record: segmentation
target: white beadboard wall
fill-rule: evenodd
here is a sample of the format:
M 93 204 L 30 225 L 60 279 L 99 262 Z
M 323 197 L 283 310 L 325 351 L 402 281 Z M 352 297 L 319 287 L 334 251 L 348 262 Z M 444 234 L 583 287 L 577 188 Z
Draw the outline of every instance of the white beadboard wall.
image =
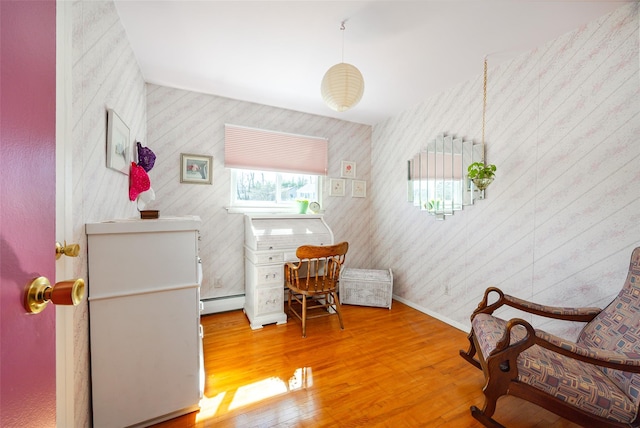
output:
M 73 223 L 73 237 L 65 236 L 68 242 L 79 243 L 83 250 L 78 258 L 72 260 L 75 277 L 88 278 L 85 223 L 102 221 L 117 218 L 129 218 L 138 215 L 135 205 L 128 199 L 129 176 L 106 168 L 106 155 L 107 109 L 112 107 L 129 127 L 131 141 L 144 140 L 147 132 L 145 83 L 113 3 L 109 1 L 74 1 L 72 11 L 72 144 L 72 165 L 65 172 L 72 182 L 73 201 L 70 215 Z M 91 427 L 88 306 L 86 299 L 74 311 L 74 345 L 73 358 L 75 369 L 74 378 L 74 427 Z
M 482 123 L 482 62 L 479 58 L 477 78 L 458 85 L 373 128 L 372 169 L 372 264 L 391 267 L 394 272 L 394 294 L 402 300 L 465 330 L 469 325 L 469 317 L 487 286 L 498 286 L 506 292 L 541 303 L 560 306 L 605 306 L 623 286 L 632 249 L 640 244 L 640 143 L 639 7 L 637 3 L 619 9 L 511 61 L 493 68 L 489 57 L 486 135 L 487 162 L 497 164 L 496 179 L 486 192 L 487 198 L 439 222 L 406 201 L 406 162 L 438 133 L 444 132 L 480 142 Z M 579 328 L 535 319 L 536 325 L 559 334 L 575 336 Z M 504 317 L 516 315 L 506 310 Z
M 328 177 L 339 177 L 341 160 L 356 161 L 356 179 L 370 181 L 371 126 L 350 122 L 184 90 L 147 84 L 148 145 L 157 155 L 155 166 L 149 173 L 156 198 L 153 207 L 160 210 L 161 215 L 176 215 L 191 214 L 200 216 L 202 220 L 200 254 L 203 261 L 203 282 L 201 290 L 202 300 L 244 294 L 244 216 L 226 211 L 230 201 L 230 171 L 224 167 L 224 127 L 225 123 L 290 133 L 329 138 L 329 166 Z M 324 180 L 324 195 L 322 203 L 325 219 L 333 231 L 336 241 L 347 240 L 350 244 L 347 262 L 350 267 L 370 267 L 370 228 L 368 211 L 370 198 L 351 198 L 351 179 L 346 179 L 348 191 L 344 197 L 328 196 L 328 180 Z M 180 153 L 213 155 L 213 185 L 180 183 Z M 218 288 L 214 287 L 215 282 L 222 285 Z

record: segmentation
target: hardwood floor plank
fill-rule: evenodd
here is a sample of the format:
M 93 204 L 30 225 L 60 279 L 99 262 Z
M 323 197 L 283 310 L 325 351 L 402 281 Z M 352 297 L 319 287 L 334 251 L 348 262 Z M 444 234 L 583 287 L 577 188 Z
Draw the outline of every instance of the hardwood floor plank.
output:
M 205 395 L 200 411 L 155 425 L 156 428 L 248 427 L 457 427 L 476 428 L 482 426 L 470 415 L 470 405 L 482 406 L 483 373 L 458 356 L 458 350 L 467 348 L 467 334 L 396 301 L 390 309 L 342 305 L 345 330 L 340 329 L 337 316 L 308 320 L 307 338 L 302 339 L 300 322 L 293 317 L 284 325 L 269 325 L 259 330 L 251 330 L 243 311 L 237 311 L 203 316 L 206 382 Z M 499 401 L 495 419 L 511 428 L 532 428 L 536 427 L 573 428 L 578 426 L 532 404 L 513 397 L 503 397 Z

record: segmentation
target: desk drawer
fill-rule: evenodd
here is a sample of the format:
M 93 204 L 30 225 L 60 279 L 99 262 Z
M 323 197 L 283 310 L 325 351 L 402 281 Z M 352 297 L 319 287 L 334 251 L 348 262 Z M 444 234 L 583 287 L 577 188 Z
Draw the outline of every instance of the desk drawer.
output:
M 284 296 L 283 289 L 280 285 L 275 287 L 261 287 L 256 290 L 256 314 L 260 316 L 273 313 L 280 313 L 283 311 L 284 303 Z
M 273 253 L 266 253 L 256 255 L 256 264 L 284 263 L 284 256 L 282 252 L 275 252 Z
M 260 266 L 256 267 L 257 273 L 257 278 L 256 278 L 258 286 L 265 284 L 277 284 L 282 285 L 284 282 L 284 270 L 283 265 L 279 264 L 275 265 Z

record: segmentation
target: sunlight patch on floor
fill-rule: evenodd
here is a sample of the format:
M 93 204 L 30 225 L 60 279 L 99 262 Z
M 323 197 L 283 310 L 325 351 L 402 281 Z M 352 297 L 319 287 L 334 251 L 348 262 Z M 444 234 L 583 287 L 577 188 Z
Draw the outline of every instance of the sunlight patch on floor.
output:
M 200 422 L 236 409 L 279 395 L 313 386 L 313 376 L 311 367 L 303 367 L 296 369 L 291 377 L 286 382 L 282 379 L 277 377 L 268 378 L 239 387 L 237 390 L 222 392 L 212 397 L 204 396 L 200 402 L 200 410 L 196 417 L 196 422 Z M 225 402 L 229 402 L 229 404 L 225 406 Z
M 273 377 L 246 385 L 238 388 L 230 405 L 229 406 L 229 410 L 233 410 L 271 397 L 285 393 L 288 391 L 286 383 L 281 378 Z
M 289 389 L 293 391 L 294 390 L 306 388 L 313 386 L 313 378 L 312 369 L 309 367 L 305 367 L 296 369 L 293 376 L 289 380 Z
M 200 411 L 196 414 L 196 423 L 210 418 L 216 415 L 221 405 L 226 394 L 223 392 L 211 398 L 205 396 L 201 399 L 199 403 L 200 407 Z

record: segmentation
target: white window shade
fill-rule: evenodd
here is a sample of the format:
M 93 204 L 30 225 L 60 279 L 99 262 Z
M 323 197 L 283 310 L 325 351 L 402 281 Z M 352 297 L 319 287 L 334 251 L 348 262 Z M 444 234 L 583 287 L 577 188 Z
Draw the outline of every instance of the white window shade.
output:
M 305 136 L 225 124 L 225 167 L 232 168 L 297 173 L 315 175 L 326 175 L 328 162 L 328 140 L 325 138 Z

